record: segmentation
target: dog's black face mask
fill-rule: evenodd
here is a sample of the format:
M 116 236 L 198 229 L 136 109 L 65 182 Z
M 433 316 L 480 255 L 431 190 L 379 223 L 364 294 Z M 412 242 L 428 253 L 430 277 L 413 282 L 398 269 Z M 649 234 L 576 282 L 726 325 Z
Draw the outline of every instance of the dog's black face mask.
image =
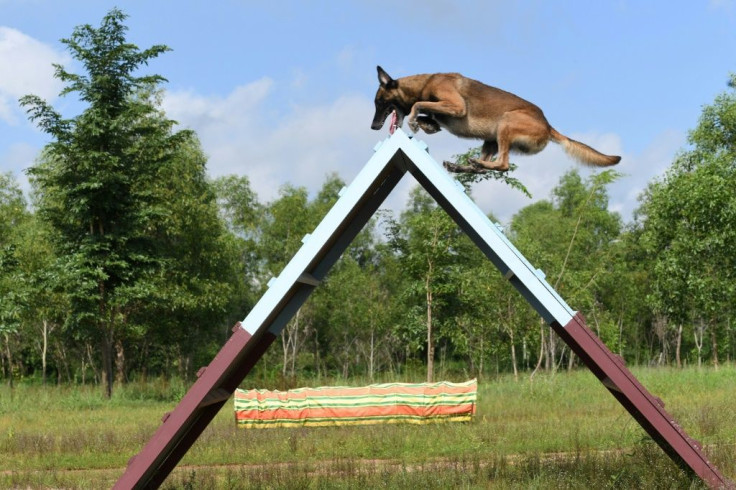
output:
M 396 127 L 401 127 L 405 114 L 398 106 L 388 101 L 379 101 L 377 97 L 375 104 L 376 104 L 376 109 L 373 121 L 370 127 L 374 130 L 380 130 L 383 126 L 386 119 L 392 111 L 395 111 L 397 115 L 396 123 Z
M 377 67 L 378 73 L 378 77 L 380 85 L 375 98 L 375 113 L 371 128 L 377 130 L 382 129 L 385 120 L 392 111 L 396 111 L 397 117 L 396 126 L 401 128 L 406 112 L 399 101 L 398 85 L 398 81 L 392 79 L 380 66 Z

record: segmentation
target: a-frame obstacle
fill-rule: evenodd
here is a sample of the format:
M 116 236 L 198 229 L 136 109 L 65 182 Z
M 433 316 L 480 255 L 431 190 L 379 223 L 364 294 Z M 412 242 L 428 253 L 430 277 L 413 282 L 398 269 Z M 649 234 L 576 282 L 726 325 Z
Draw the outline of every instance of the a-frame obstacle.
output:
M 157 488 L 187 451 L 309 295 L 320 283 L 333 265 L 407 171 L 420 183 L 569 346 L 646 431 L 676 463 L 714 488 L 736 488 L 707 459 L 698 443 L 689 437 L 664 409 L 662 402 L 647 391 L 625 366 L 622 359 L 609 351 L 586 325 L 582 315 L 572 310 L 545 280 L 543 273 L 532 266 L 464 192 L 463 187 L 429 156 L 424 144 L 397 130 L 392 136 L 377 146 L 374 154 L 352 183 L 341 192 L 339 199 L 311 235 L 305 236 L 302 247 L 279 275 L 269 283 L 269 288 L 245 319 L 233 328 L 233 334 L 208 366 L 199 370 L 197 380 L 174 410 L 163 417 L 162 424 L 141 452 L 130 460 L 127 469 L 114 488 Z

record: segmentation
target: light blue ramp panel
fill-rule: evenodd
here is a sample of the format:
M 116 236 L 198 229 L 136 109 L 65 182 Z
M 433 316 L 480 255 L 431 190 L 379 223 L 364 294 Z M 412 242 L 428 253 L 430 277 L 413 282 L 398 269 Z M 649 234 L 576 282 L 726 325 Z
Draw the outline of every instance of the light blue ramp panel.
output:
M 451 177 L 427 152 L 425 143 L 409 137 L 400 128 L 390 137 L 376 146 L 374 154 L 352 183 L 341 192 L 340 198 L 313 232 L 303 239 L 304 244 L 280 274 L 269 283 L 269 289 L 240 325 L 253 336 L 266 331 L 277 336 L 307 298 L 313 289 L 318 286 L 334 263 L 375 212 L 407 170 L 438 202 L 499 269 L 504 276 L 516 287 L 548 323 L 556 322 L 565 326 L 575 314 L 545 280 L 542 272 L 534 269 L 505 237 L 499 227 L 492 223 L 465 193 L 463 187 Z
M 401 158 L 398 144 L 400 140 L 392 139 L 379 147 L 350 185 L 342 190 L 338 200 L 314 231 L 303 238 L 303 245 L 279 275 L 270 281 L 268 290 L 241 323 L 241 327 L 253 336 L 267 331 L 276 336 L 296 312 L 316 286 L 320 284 L 331 267 L 365 225 L 405 173 L 400 162 Z

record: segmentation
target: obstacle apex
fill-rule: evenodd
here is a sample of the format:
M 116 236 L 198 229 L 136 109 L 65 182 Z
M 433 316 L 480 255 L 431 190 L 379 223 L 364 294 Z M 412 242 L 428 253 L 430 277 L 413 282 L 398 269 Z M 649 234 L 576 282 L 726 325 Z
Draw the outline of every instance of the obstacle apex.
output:
M 429 155 L 424 144 L 398 129 L 388 139 L 378 144 L 373 155 L 351 184 L 342 190 L 339 199 L 312 234 L 304 237 L 303 245 L 244 320 L 233 327 L 233 334 L 210 364 L 198 372 L 198 379 L 173 411 L 163 417 L 163 423 L 139 454 L 131 459 L 125 472 L 114 487 L 120 489 L 158 487 L 183 456 L 294 314 L 324 278 L 329 270 L 375 212 L 406 172 L 411 173 L 544 319 L 668 455 L 684 469 L 696 475 L 713 488 L 736 488 L 706 458 L 699 443 L 690 438 L 664 409 L 662 402 L 647 391 L 625 366 L 623 360 L 611 352 L 586 325 L 581 314 L 572 310 L 546 281 L 543 273 L 532 266 L 464 192 L 463 186 L 453 179 Z

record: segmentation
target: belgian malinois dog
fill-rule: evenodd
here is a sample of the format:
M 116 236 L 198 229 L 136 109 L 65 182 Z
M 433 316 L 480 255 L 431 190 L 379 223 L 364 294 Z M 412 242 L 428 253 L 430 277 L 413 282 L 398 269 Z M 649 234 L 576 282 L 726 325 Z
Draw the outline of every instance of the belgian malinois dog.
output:
M 443 128 L 456 136 L 483 140 L 480 159 L 470 159 L 470 165 L 460 165 L 449 162 L 443 163 L 447 169 L 454 172 L 484 173 L 488 170 L 506 171 L 509 167 L 509 151 L 515 151 L 525 154 L 535 154 L 543 150 L 550 140 L 562 145 L 567 153 L 582 164 L 590 166 L 603 167 L 617 164 L 622 157 L 605 155 L 584 144 L 566 137 L 551 127 L 540 108 L 533 104 L 513 94 L 454 73 L 423 74 L 393 79 L 378 65 L 378 77 L 380 84 L 375 99 L 375 114 L 371 127 L 375 130 L 381 129 L 387 116 L 394 110 L 397 115 L 397 127 L 401 125 L 407 114 L 409 127 L 416 133 L 420 128 L 429 134 L 436 133 Z

